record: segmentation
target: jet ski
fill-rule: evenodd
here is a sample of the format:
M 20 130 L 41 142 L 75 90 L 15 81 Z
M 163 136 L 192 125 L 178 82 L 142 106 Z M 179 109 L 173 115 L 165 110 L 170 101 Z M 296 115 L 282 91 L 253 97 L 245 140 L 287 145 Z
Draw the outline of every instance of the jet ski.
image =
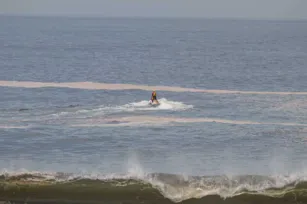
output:
M 150 106 L 155 107 L 159 106 L 160 104 L 158 100 L 153 100 L 155 101 L 150 101 L 149 104 Z

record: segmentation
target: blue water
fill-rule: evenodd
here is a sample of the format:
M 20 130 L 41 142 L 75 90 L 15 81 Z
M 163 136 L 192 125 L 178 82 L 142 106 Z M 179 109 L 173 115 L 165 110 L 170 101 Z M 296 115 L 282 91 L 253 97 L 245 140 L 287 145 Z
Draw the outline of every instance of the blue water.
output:
M 14 17 L 0 16 L 0 46 L 0 96 L 0 171 L 9 173 L 24 172 L 64 172 L 88 175 L 104 175 L 122 173 L 160 172 L 193 175 L 244 175 L 249 174 L 306 176 L 307 134 L 307 94 L 259 94 L 264 91 L 273 92 L 307 92 L 307 21 L 265 21 L 182 19 L 131 19 L 32 17 Z M 154 108 L 147 105 L 152 90 L 111 90 L 107 88 L 95 90 L 53 87 L 31 88 L 6 86 L 10 81 L 43 82 L 93 82 L 119 84 L 123 88 L 127 84 L 223 90 L 256 91 L 254 94 L 195 93 L 191 92 L 157 91 L 158 98 L 162 103 L 162 107 Z M 215 119 L 221 121 L 228 119 L 229 123 L 211 122 Z M 237 121 L 246 122 L 240 125 Z

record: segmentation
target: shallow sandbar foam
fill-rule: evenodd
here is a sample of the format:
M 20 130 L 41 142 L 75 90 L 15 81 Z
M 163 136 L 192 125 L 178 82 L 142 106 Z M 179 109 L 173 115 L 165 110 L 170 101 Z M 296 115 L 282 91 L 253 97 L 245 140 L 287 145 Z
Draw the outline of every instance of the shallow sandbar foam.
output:
M 30 127 L 28 126 L 23 126 L 9 125 L 1 125 L 0 123 L 0 129 L 25 129 Z
M 149 86 L 145 85 L 125 84 L 119 84 L 88 82 L 65 82 L 61 83 L 49 82 L 44 82 L 22 81 L 0 81 L 0 86 L 5 87 L 10 87 L 33 88 L 53 87 L 64 88 L 86 89 L 93 90 L 142 90 L 149 91 L 156 90 L 160 91 L 181 92 L 197 92 L 201 93 L 224 94 L 254 94 L 277 95 L 307 95 L 307 92 L 275 92 L 263 91 L 265 92 L 257 91 L 247 91 L 225 90 L 213 90 L 203 89 L 187 88 L 168 86 Z
M 72 126 L 84 127 L 101 126 L 129 126 L 152 125 L 160 125 L 172 123 L 219 123 L 226 124 L 247 125 L 269 125 L 292 126 L 302 126 L 307 127 L 307 124 L 295 123 L 281 123 L 257 122 L 245 120 L 229 120 L 214 118 L 185 118 L 173 117 L 151 116 L 130 116 L 128 117 L 123 117 L 101 118 L 96 118 L 83 121 L 81 123 L 73 124 Z

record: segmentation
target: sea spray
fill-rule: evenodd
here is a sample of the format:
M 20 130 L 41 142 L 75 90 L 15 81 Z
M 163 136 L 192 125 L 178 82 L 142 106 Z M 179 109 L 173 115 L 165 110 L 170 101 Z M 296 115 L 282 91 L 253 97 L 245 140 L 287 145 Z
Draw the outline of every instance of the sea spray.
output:
M 97 202 L 108 203 L 119 203 L 123 202 L 142 203 L 170 203 L 174 202 L 181 203 L 242 203 L 251 204 L 256 202 L 272 204 L 280 203 L 285 204 L 298 202 L 307 203 L 307 182 L 301 179 L 291 176 L 275 176 L 248 175 L 234 176 L 230 178 L 226 176 L 192 176 L 186 177 L 179 175 L 159 173 L 146 174 L 141 170 L 137 168 L 125 174 L 119 175 L 114 174 L 110 175 L 76 175 L 65 173 L 58 173 L 30 172 L 17 174 L 13 172 L 0 175 L 0 200 L 19 201 L 29 201 L 29 203 L 36 201 L 50 202 L 52 200 L 83 203 L 93 203 Z

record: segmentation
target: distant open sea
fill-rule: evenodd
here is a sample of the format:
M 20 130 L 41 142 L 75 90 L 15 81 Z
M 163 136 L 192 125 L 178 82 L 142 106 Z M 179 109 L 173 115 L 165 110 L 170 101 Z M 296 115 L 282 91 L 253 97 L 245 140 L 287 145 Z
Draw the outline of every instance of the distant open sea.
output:
M 214 20 L 196 19 L 86 18 L 0 16 L 0 201 L 15 203 L 100 203 L 151 204 L 156 203 L 211 204 L 307 204 L 307 21 Z M 156 90 L 160 106 L 152 107 L 149 103 L 152 90 Z

